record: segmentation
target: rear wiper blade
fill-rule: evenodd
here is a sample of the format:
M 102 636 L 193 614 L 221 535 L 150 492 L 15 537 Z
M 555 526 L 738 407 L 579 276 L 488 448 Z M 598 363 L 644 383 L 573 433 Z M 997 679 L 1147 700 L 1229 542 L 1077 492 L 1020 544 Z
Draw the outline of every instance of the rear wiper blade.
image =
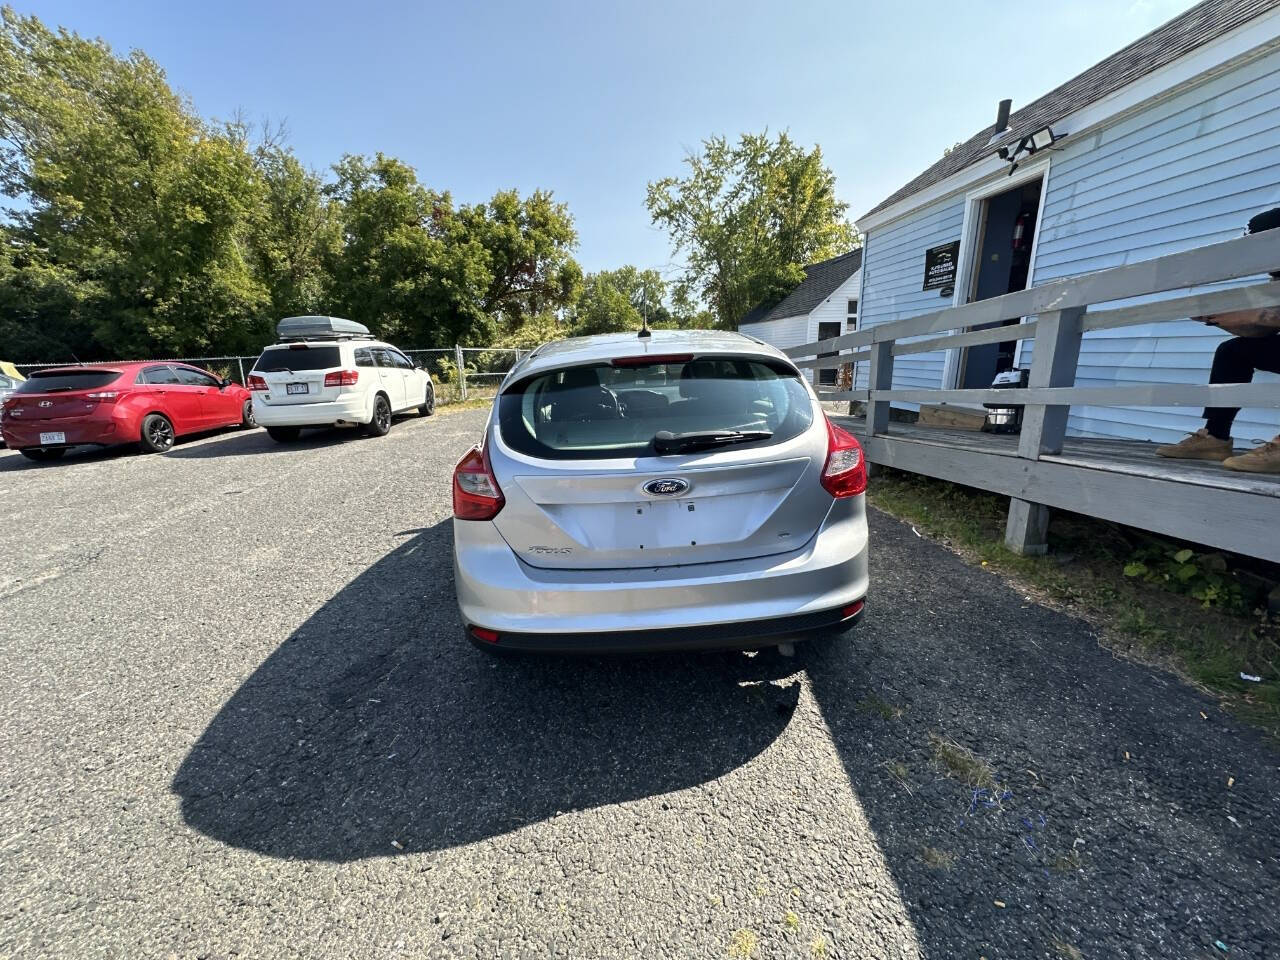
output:
M 762 430 L 733 430 L 679 433 L 664 430 L 656 433 L 652 442 L 655 450 L 659 455 L 685 452 L 747 442 L 769 439 L 772 435 L 772 431 Z

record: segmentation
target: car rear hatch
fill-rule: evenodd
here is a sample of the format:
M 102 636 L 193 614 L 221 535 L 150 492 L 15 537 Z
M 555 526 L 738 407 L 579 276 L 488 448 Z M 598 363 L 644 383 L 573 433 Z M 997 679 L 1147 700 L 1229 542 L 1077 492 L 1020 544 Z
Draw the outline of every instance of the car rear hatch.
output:
M 707 357 L 660 357 L 556 369 L 510 385 L 499 399 L 498 439 L 489 450 L 493 471 L 507 502 L 493 521 L 508 544 L 526 562 L 537 567 L 576 569 L 647 568 L 745 559 L 794 551 L 811 539 L 829 512 L 833 498 L 819 484 L 826 453 L 826 427 L 800 377 L 787 363 L 768 357 L 714 355 Z
M 72 370 L 37 371 L 21 384 L 4 403 L 12 418 L 26 422 L 64 420 L 82 418 L 94 412 L 105 394 L 111 393 L 114 400 L 115 389 L 109 389 L 121 376 L 120 369 L 84 368 Z
M 326 375 L 343 371 L 341 349 L 337 344 L 313 344 L 295 343 L 266 348 L 256 363 L 251 373 L 265 381 L 267 389 L 257 393 L 263 403 L 270 406 L 296 405 L 337 400 L 344 389 L 334 376 L 326 386 Z M 370 371 L 361 371 L 367 375 Z

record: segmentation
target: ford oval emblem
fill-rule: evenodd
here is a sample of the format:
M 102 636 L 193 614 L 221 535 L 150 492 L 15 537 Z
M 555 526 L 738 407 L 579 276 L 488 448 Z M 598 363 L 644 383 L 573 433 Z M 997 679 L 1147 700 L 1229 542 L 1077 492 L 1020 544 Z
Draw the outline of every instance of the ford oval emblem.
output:
M 685 492 L 689 489 L 690 485 L 688 481 L 678 478 L 662 478 L 648 481 L 642 488 L 647 493 L 654 496 L 676 496 Z

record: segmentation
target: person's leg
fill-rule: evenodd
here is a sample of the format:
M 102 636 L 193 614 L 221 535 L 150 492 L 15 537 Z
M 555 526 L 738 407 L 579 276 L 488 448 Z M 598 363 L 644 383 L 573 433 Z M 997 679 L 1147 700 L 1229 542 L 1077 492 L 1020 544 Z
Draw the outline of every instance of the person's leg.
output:
M 1265 352 L 1266 340 L 1280 342 L 1278 337 L 1256 338 L 1233 337 L 1220 343 L 1215 352 L 1209 379 L 1210 384 L 1234 384 L 1251 382 L 1255 368 L 1266 369 L 1258 365 L 1258 360 L 1265 360 L 1258 353 Z M 1209 407 L 1204 410 L 1203 415 L 1206 421 L 1206 429 L 1209 435 L 1220 440 L 1229 440 L 1231 436 L 1231 427 L 1240 408 L 1219 408 Z
M 1252 450 L 1229 458 L 1223 462 L 1223 466 L 1231 470 L 1256 473 L 1280 474 L 1280 434 L 1270 441 L 1262 443 Z M 1251 352 L 1252 364 L 1255 369 L 1280 374 L 1280 335 L 1273 335 L 1262 338 L 1248 338 L 1253 348 Z

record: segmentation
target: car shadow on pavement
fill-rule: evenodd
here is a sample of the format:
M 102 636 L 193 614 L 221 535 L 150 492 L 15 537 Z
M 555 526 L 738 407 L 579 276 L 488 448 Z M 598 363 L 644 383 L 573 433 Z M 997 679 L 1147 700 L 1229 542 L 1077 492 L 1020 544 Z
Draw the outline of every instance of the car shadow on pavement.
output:
M 184 447 L 178 445 L 164 456 L 181 459 L 202 459 L 235 456 L 280 453 L 291 450 L 306 450 L 326 448 L 340 443 L 364 439 L 364 435 L 356 428 L 326 428 L 304 431 L 298 439 L 285 443 L 276 442 L 264 429 L 253 429 L 231 434 L 212 443 L 197 444 Z
M 274 856 L 340 861 L 457 846 L 494 836 L 570 811 L 646 797 L 710 781 L 751 760 L 784 731 L 798 703 L 799 682 L 784 686 L 763 682 L 795 673 L 796 665 L 771 653 L 623 659 L 495 658 L 464 640 L 453 597 L 450 520 L 419 533 L 361 574 L 282 643 L 226 703 L 184 760 L 173 783 L 187 823 L 219 841 Z
M 802 656 L 812 691 L 913 924 L 925 957 L 1221 956 L 1218 940 L 1235 956 L 1262 957 L 1279 945 L 1275 918 L 1280 915 L 1280 755 L 1257 731 L 1234 720 L 1208 698 L 1166 673 L 1116 657 L 1082 620 L 1052 611 L 884 514 L 871 512 L 873 590 L 866 618 L 848 643 L 809 647 Z

